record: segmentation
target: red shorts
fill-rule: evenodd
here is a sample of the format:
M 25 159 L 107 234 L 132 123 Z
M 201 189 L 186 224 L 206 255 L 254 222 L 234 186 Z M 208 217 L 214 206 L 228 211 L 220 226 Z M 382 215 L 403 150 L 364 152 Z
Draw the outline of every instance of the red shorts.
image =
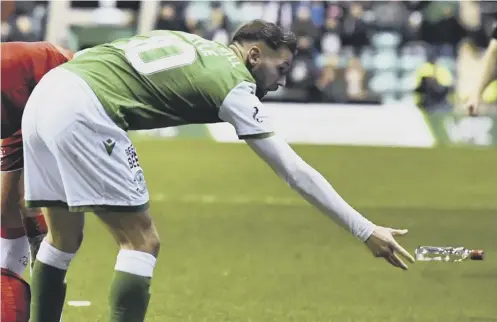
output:
M 28 322 L 30 314 L 30 287 L 21 277 L 14 273 L 2 268 L 1 271 L 1 321 L 24 322 Z
M 0 160 L 1 164 L 0 167 L 2 172 L 13 171 L 23 169 L 23 150 L 22 133 L 20 128 L 10 136 L 4 139 L 2 139 L 0 153 Z

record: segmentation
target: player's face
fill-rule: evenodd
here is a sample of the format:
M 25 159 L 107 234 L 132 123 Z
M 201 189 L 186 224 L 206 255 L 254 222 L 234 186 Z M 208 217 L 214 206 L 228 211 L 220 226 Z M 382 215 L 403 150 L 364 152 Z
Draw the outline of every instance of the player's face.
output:
M 291 66 L 293 56 L 290 50 L 286 48 L 281 48 L 278 50 L 272 50 L 268 48 L 261 50 L 256 46 L 249 51 L 248 59 L 248 63 L 251 67 L 251 72 L 256 81 L 257 89 L 256 95 L 261 99 L 270 91 L 276 91 L 280 86 L 284 87 L 286 84 L 286 78 Z

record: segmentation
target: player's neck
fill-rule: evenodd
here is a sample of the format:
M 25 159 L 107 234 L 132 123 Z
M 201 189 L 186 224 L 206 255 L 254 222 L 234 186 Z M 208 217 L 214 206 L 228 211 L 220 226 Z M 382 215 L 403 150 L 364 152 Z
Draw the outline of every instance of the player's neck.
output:
M 245 62 L 246 58 L 246 52 L 241 44 L 237 43 L 234 43 L 228 46 L 235 54 L 240 60 L 242 63 Z

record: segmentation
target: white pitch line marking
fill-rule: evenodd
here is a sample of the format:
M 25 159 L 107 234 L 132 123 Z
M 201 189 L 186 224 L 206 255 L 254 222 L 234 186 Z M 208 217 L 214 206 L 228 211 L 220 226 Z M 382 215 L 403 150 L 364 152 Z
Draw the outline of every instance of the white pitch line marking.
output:
M 81 307 L 86 307 L 91 305 L 91 302 L 89 301 L 68 301 L 68 305 L 70 306 Z

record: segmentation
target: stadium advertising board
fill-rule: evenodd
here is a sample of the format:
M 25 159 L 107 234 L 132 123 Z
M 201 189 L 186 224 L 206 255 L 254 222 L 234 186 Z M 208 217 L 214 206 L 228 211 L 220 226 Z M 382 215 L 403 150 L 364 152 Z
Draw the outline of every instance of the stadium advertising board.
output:
M 432 147 L 435 143 L 435 139 L 426 123 L 422 113 L 415 109 L 396 106 L 343 105 L 271 103 L 267 103 L 271 113 L 274 129 L 290 143 L 341 145 L 394 146 L 417 147 Z M 175 128 L 138 131 L 141 135 L 165 137 L 202 137 L 209 136 L 213 139 L 220 142 L 240 142 L 237 137 L 232 126 L 226 122 L 217 124 L 185 126 Z
M 448 112 L 438 113 L 425 113 L 411 106 L 393 105 L 341 105 L 278 103 L 266 103 L 270 110 L 276 131 L 291 143 L 314 144 L 380 146 L 407 147 L 422 147 L 472 145 L 487 146 L 497 146 L 497 117 L 469 117 Z M 181 126 L 173 128 L 138 131 L 140 135 L 159 137 L 204 138 L 208 137 L 219 142 L 241 142 L 237 137 L 232 126 L 226 122 L 217 124 Z
M 281 135 L 290 143 L 350 145 L 397 146 L 420 147 L 432 147 L 435 141 L 421 113 L 414 109 L 395 106 L 328 105 L 320 104 L 274 104 L 268 104 L 271 111 L 275 129 Z M 211 134 L 215 140 L 223 142 L 236 142 L 237 138 L 229 124 L 215 124 L 208 126 Z
M 487 146 L 497 146 L 497 116 L 487 116 L 471 117 L 450 112 L 445 112 L 441 113 L 426 113 L 425 118 L 430 127 L 434 137 L 436 138 L 436 145 L 443 146 L 462 146 L 466 145 Z

